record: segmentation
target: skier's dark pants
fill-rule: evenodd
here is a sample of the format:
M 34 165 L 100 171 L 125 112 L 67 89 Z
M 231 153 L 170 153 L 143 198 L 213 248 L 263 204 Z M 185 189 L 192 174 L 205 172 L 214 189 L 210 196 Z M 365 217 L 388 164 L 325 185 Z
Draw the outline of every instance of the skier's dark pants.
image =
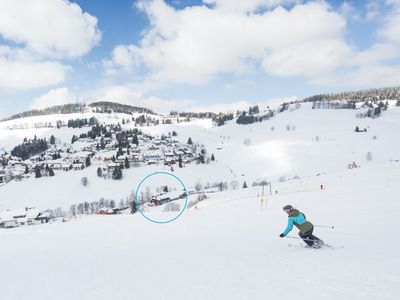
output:
M 313 226 L 311 229 L 304 233 L 300 232 L 299 231 L 299 235 L 308 246 L 313 246 L 314 242 L 318 243 L 320 240 L 320 239 L 313 235 L 312 236 L 313 230 Z

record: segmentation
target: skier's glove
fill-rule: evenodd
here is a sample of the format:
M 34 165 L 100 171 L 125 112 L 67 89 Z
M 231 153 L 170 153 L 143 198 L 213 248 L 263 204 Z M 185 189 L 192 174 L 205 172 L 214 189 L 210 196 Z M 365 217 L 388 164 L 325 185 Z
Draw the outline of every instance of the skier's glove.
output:
M 285 237 L 285 236 L 282 232 L 279 236 L 282 238 Z

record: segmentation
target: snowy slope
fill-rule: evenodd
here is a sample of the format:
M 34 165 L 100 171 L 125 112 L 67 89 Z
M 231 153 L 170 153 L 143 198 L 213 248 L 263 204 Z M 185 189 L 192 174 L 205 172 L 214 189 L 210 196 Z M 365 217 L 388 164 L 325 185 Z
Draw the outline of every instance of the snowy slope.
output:
M 140 215 L 98 216 L 87 217 L 64 223 L 26 227 L 0 231 L 0 266 L 0 290 L 2 299 L 258 299 L 364 299 L 398 300 L 400 280 L 398 250 L 400 240 L 395 231 L 400 224 L 398 216 L 400 205 L 397 192 L 400 181 L 400 165 L 395 163 L 374 163 L 361 168 L 301 180 L 294 184 L 287 182 L 280 185 L 282 192 L 268 197 L 267 207 L 261 210 L 256 188 L 240 189 L 219 194 L 199 204 L 199 209 L 186 211 L 178 221 L 162 225 L 151 223 Z M 345 247 L 341 249 L 308 249 L 288 246 L 288 242 L 297 246 L 297 241 L 277 237 L 285 229 L 287 217 L 280 207 L 289 203 L 299 207 L 314 224 L 331 225 L 336 229 L 316 228 L 315 234 L 330 244 Z M 304 189 L 305 185 L 319 184 L 323 180 L 326 190 Z
M 72 128 L 62 127 L 59 129 L 56 128 L 57 121 L 68 122 L 68 120 L 96 118 L 100 124 L 114 124 L 121 123 L 123 118 L 130 119 L 134 116 L 136 118 L 144 114 L 135 114 L 131 115 L 120 113 L 109 113 L 111 114 L 101 113 L 85 112 L 83 113 L 59 114 L 29 117 L 0 122 L 0 150 L 3 149 L 9 151 L 16 145 L 21 143 L 24 138 L 33 138 L 35 134 L 39 138 L 45 138 L 49 139 L 52 134 L 58 139 L 60 143 L 70 143 L 73 134 L 78 136 L 82 133 L 89 131 L 89 128 Z M 54 127 L 42 128 L 35 128 L 36 125 L 45 123 L 50 124 Z M 154 114 L 150 117 L 157 118 Z
M 309 104 L 303 104 L 301 109 L 282 113 L 267 121 L 244 126 L 233 122 L 221 127 L 212 127 L 211 120 L 199 120 L 188 123 L 142 127 L 143 131 L 157 135 L 166 134 L 175 130 L 178 134 L 177 139 L 184 143 L 192 136 L 193 141 L 205 145 L 209 155 L 214 154 L 217 160 L 208 165 L 191 165 L 182 169 L 176 168 L 174 172 L 190 189 L 198 180 L 204 184 L 221 180 L 229 182 L 237 181 L 240 188 L 245 180 L 250 187 L 254 180 L 263 179 L 273 182 L 273 186 L 279 186 L 278 178 L 285 177 L 292 185 L 297 181 L 292 178 L 311 178 L 321 174 L 332 174 L 348 170 L 346 166 L 354 161 L 363 168 L 369 165 L 380 164 L 400 159 L 398 133 L 400 122 L 400 109 L 396 107 L 390 109 L 377 119 L 355 119 L 355 110 L 312 110 Z M 56 171 L 56 176 L 51 178 L 29 179 L 18 182 L 12 182 L 0 188 L 0 209 L 7 209 L 23 207 L 27 205 L 34 206 L 44 209 L 60 206 L 66 208 L 73 204 L 85 201 L 98 201 L 101 197 L 118 201 L 127 197 L 145 176 L 155 171 L 170 171 L 162 165 L 124 170 L 124 178 L 121 182 L 101 179 L 96 176 L 97 165 L 93 165 L 85 170 L 65 173 Z M 10 148 L 18 139 L 18 143 L 26 136 L 36 134 L 40 137 L 53 135 L 65 142 L 69 142 L 72 135 L 87 131 L 87 128 L 75 129 L 54 129 L 0 130 L 0 147 Z M 97 116 L 102 122 L 117 123 L 124 115 L 104 115 Z M 83 187 L 80 183 L 80 179 L 85 176 L 89 178 L 89 186 Z M 368 129 L 365 133 L 354 133 L 355 126 Z M 366 161 L 367 152 L 372 152 L 372 161 Z M 126 124 L 124 128 L 132 128 L 134 124 Z M 244 143 L 245 139 L 251 140 L 249 146 Z M 314 186 L 318 187 L 319 183 L 315 181 Z M 72 117 L 62 116 L 68 120 Z M 285 129 L 289 124 L 290 130 Z

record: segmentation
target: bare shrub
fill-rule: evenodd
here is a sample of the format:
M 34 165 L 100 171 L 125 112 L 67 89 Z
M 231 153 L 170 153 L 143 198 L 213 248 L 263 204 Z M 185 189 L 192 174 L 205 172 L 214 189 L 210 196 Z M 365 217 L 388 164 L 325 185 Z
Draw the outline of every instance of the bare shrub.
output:
M 81 177 L 81 183 L 85 188 L 88 184 L 88 178 L 87 177 L 83 177 L 82 179 Z
M 169 202 L 171 203 L 168 203 L 164 206 L 163 211 L 164 212 L 173 212 L 180 211 L 180 205 L 177 203 Z
M 372 153 L 370 152 L 368 152 L 366 156 L 366 160 L 369 161 L 373 160 L 372 159 Z

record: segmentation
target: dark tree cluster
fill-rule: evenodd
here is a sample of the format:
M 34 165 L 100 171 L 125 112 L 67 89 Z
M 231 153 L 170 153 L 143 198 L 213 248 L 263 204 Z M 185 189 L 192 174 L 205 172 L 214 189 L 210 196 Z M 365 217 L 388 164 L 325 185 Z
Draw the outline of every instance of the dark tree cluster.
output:
M 279 112 L 280 113 L 281 113 L 289 109 L 290 105 L 291 104 L 286 102 L 282 104 L 281 104 L 278 110 Z
M 105 126 L 97 124 L 94 126 L 93 126 L 91 130 L 87 132 L 87 136 L 93 139 L 95 139 L 97 137 L 101 137 L 101 136 L 106 134 L 107 130 Z
M 213 117 L 213 122 L 218 126 L 223 126 L 227 120 L 228 121 L 233 120 L 234 117 L 232 113 L 224 114 L 223 115 L 222 113 L 217 116 Z
M 197 112 L 199 113 L 193 112 L 185 112 L 171 111 L 170 114 L 171 116 L 185 119 L 189 118 L 208 119 L 216 118 L 217 114 L 210 112 Z
M 48 108 L 38 110 L 38 109 L 26 111 L 21 113 L 16 114 L 8 118 L 1 120 L 3 121 L 16 119 L 28 117 L 45 115 L 58 114 L 62 114 L 81 113 L 84 111 L 85 105 L 86 104 L 82 104 L 77 103 L 73 104 L 69 104 L 53 106 Z
M 146 119 L 145 115 L 142 115 L 140 116 L 134 120 L 136 125 L 142 126 L 147 123 L 147 119 Z
M 19 157 L 23 160 L 25 160 L 48 149 L 48 144 L 46 140 L 44 139 L 37 139 L 35 135 L 34 140 L 25 142 L 13 148 L 12 152 L 11 150 L 11 155 L 14 156 Z
M 112 179 L 117 180 L 121 180 L 122 178 L 122 169 L 119 167 L 118 167 L 114 169 L 112 175 Z
M 52 154 L 52 159 L 54 160 L 62 158 L 61 157 L 60 153 L 59 152 L 55 152 L 57 153 Z
M 376 107 L 373 106 L 375 105 L 368 103 L 363 106 L 370 107 L 366 112 L 356 114 L 356 117 L 361 118 L 375 118 L 379 117 L 382 113 L 383 111 L 387 110 L 388 106 L 388 102 L 384 103 L 381 101 L 380 100 Z
M 247 115 L 247 113 L 243 111 L 241 115 L 237 118 L 236 123 L 239 124 L 245 125 L 260 121 L 260 118 L 256 116 L 251 115 Z
M 342 102 L 344 101 L 315 101 L 312 106 L 312 109 L 356 109 L 356 102 L 354 101 Z
M 392 100 L 396 99 L 400 99 L 400 87 L 388 87 L 386 88 L 372 89 L 355 91 L 338 93 L 326 94 L 321 94 L 312 96 L 304 99 L 303 102 L 328 101 L 338 100 L 345 101 L 353 101 L 357 102 L 372 101 L 378 101 L 390 99 Z
M 88 202 L 87 201 L 72 205 L 69 210 L 70 215 L 74 217 L 78 215 L 90 215 L 98 213 L 100 210 L 105 208 L 110 209 L 116 214 L 123 210 L 130 208 L 130 213 L 133 214 L 137 212 L 137 205 L 134 198 L 133 194 L 127 197 L 125 201 L 121 199 L 118 204 L 114 199 L 106 199 L 102 198 L 98 201 Z
M 122 113 L 129 114 L 138 113 L 155 114 L 152 110 L 145 108 L 138 107 L 127 105 L 111 102 L 105 101 L 101 101 L 99 102 L 95 102 L 88 105 L 89 107 L 93 108 L 96 113 Z
M 249 115 L 258 114 L 260 112 L 259 109 L 258 105 L 256 105 L 254 106 L 249 108 Z
M 86 126 L 93 126 L 99 123 L 95 117 L 91 117 L 90 119 L 85 119 L 87 118 L 82 119 L 68 120 L 67 125 L 67 127 L 78 128 L 80 128 Z

